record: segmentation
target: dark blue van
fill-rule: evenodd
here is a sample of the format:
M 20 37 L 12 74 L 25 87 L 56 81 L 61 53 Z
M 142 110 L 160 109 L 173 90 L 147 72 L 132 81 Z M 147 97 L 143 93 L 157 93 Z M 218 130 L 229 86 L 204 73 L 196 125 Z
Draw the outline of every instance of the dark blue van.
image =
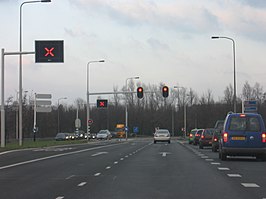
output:
M 239 113 L 232 113 L 228 114 L 225 120 L 224 126 L 219 143 L 219 158 L 222 160 L 226 160 L 228 156 L 254 156 L 258 159 L 262 159 L 262 160 L 266 161 L 266 132 L 264 123 L 262 118 L 260 114 L 252 113 L 247 113 L 243 114 Z

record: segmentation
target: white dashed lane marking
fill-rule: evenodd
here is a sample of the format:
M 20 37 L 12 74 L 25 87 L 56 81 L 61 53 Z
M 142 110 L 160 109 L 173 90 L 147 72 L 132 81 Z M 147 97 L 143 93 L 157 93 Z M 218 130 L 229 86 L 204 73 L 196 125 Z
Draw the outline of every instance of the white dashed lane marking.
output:
M 215 165 L 220 165 L 222 163 L 217 162 L 213 162 L 210 164 Z
M 87 184 L 87 182 L 82 182 L 76 186 L 81 187 Z
M 239 174 L 227 174 L 228 176 L 233 178 L 234 177 L 243 177 Z
M 218 170 L 225 171 L 231 170 L 229 168 L 219 167 L 218 166 Z
M 260 186 L 254 183 L 241 183 L 242 186 L 249 188 L 256 188 L 260 187 Z
M 102 175 L 100 174 L 102 173 L 97 173 L 93 175 L 96 177 Z

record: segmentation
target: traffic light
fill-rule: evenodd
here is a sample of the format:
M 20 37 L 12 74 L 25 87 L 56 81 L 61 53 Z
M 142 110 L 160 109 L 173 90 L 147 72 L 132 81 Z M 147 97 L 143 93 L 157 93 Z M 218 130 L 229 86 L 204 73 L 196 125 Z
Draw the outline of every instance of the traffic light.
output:
M 142 87 L 138 87 L 137 90 L 137 97 L 139 98 L 143 98 L 143 88 Z
M 169 93 L 169 88 L 167 86 L 163 86 L 162 91 L 163 98 L 164 96 L 165 98 L 168 97 Z
M 107 108 L 108 102 L 108 100 L 106 99 L 97 99 L 97 108 Z
M 35 62 L 38 63 L 45 63 L 50 62 L 48 63 L 55 62 L 64 62 L 64 44 L 62 40 L 60 41 L 52 40 L 46 41 L 48 40 L 38 40 L 40 41 L 35 41 Z

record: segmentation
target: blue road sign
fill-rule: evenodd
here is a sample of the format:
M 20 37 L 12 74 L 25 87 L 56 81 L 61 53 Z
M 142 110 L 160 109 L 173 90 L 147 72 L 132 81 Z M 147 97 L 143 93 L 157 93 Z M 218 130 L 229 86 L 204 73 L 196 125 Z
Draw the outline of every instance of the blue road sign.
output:
M 139 128 L 137 127 L 133 127 L 133 131 L 134 133 L 138 133 L 139 132 Z

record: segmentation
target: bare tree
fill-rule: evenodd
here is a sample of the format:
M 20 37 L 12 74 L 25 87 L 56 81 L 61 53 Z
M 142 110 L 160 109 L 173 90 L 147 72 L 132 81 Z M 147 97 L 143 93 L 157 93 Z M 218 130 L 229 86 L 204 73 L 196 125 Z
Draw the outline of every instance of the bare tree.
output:
M 243 87 L 242 91 L 242 95 L 244 100 L 249 100 L 253 98 L 252 94 L 253 90 L 249 83 L 247 82 L 249 81 L 246 81 Z
M 230 105 L 233 104 L 233 89 L 232 84 L 229 84 L 229 86 L 227 86 L 224 92 L 224 101 L 228 104 Z

